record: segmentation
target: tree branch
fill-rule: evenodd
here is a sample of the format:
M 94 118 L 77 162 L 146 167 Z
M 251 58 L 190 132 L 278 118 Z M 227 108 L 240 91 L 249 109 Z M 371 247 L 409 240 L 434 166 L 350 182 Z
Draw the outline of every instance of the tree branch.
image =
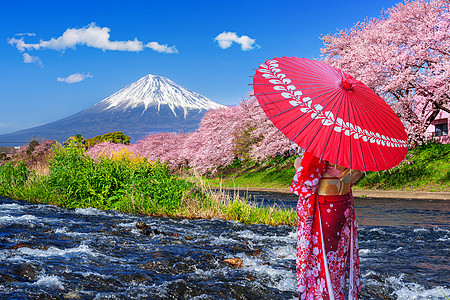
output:
M 441 110 L 446 111 L 448 113 L 450 113 L 450 109 L 445 107 L 438 103 L 435 103 L 435 106 Z

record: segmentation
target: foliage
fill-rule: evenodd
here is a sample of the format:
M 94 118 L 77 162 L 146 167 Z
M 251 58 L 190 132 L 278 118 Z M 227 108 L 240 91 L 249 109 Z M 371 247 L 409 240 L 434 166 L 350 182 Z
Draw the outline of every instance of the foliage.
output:
M 443 144 L 433 141 L 428 141 L 415 149 L 411 150 L 404 161 L 399 165 L 391 170 L 380 172 L 371 172 L 361 178 L 357 185 L 358 187 L 363 188 L 394 189 L 424 189 L 434 191 L 447 190 L 450 186 L 450 144 Z
M 64 145 L 74 144 L 80 147 L 85 147 L 86 139 L 80 134 L 75 134 L 74 136 L 67 139 L 63 144 Z
M 43 175 L 48 174 L 48 160 L 51 156 L 51 151 L 56 141 L 45 140 L 40 142 L 33 140 L 27 145 L 20 147 L 11 161 L 0 167 L 0 194 L 25 200 L 34 201 L 38 200 L 44 203 L 53 203 L 53 199 L 58 195 L 53 194 L 48 188 L 45 180 L 42 180 Z
M 256 128 L 251 126 L 247 126 L 234 133 L 233 146 L 233 155 L 239 159 L 246 160 L 250 159 L 250 152 L 248 151 L 252 145 L 258 142 L 258 139 L 253 136 L 252 133 Z
M 24 162 L 20 162 L 16 164 L 9 162 L 0 167 L 0 194 L 4 194 L 13 189 L 17 187 L 23 187 L 30 176 L 32 172 L 29 170 Z
M 153 162 L 147 159 L 148 158 L 143 157 L 131 152 L 127 149 L 124 149 L 120 151 L 117 151 L 111 154 L 110 159 L 114 161 L 124 161 L 128 168 L 134 169 L 138 168 L 141 164 L 144 164 L 148 162 L 152 163 Z
M 85 144 L 88 148 L 100 143 L 108 142 L 116 144 L 122 144 L 126 145 L 130 144 L 130 136 L 126 135 L 119 131 L 115 131 L 117 132 L 111 132 L 101 135 L 96 136 L 92 138 L 89 138 L 85 140 Z
M 343 70 L 364 83 L 385 99 L 392 107 L 406 125 L 410 140 L 414 142 L 421 141 L 425 131 L 441 110 L 449 112 L 450 86 L 450 37 L 450 6 L 448 0 L 418 0 L 407 1 L 387 10 L 378 18 L 373 18 L 357 24 L 352 29 L 342 30 L 333 35 L 326 35 L 322 39 L 326 47 L 322 49 L 324 61 Z
M 275 225 L 288 224 L 292 226 L 296 225 L 298 221 L 297 213 L 293 210 L 286 209 L 282 209 L 271 207 L 261 208 L 255 205 L 250 203 L 245 199 L 238 199 L 233 201 L 228 205 L 226 209 L 226 213 L 229 219 L 238 221 L 247 224 L 257 224 L 261 223 L 271 225 Z
M 30 201 L 36 201 L 38 200 L 43 203 L 50 203 L 54 204 L 53 199 L 57 196 L 50 192 L 45 183 L 40 177 L 37 172 L 28 167 L 24 162 L 12 163 L 14 162 L 8 162 L 8 163 L 0 167 L 0 195 L 3 195 Z
M 289 187 L 296 170 L 293 167 L 294 157 L 276 156 L 263 162 L 237 161 L 232 165 L 220 169 L 212 176 L 208 178 L 209 184 L 213 186 L 218 186 L 242 188 L 250 187 L 271 188 L 284 188 Z
M 72 143 L 64 147 L 55 147 L 53 156 L 50 162 L 50 174 L 48 182 L 59 194 L 64 195 L 64 207 L 95 207 L 105 209 L 115 209 L 122 205 L 121 201 L 125 201 L 126 195 L 130 193 L 138 192 L 139 196 L 145 199 L 149 199 L 148 203 L 152 205 L 162 207 L 163 211 L 168 212 L 173 211 L 179 208 L 182 194 L 190 189 L 190 184 L 169 174 L 167 166 L 146 160 L 125 155 L 117 156 L 113 159 L 101 157 L 96 162 L 84 152 L 83 148 L 78 147 L 76 143 Z
M 239 193 L 231 193 L 224 191 L 220 188 L 212 188 L 204 178 L 198 176 L 191 179 L 207 196 L 205 203 L 203 206 L 202 211 L 208 210 L 214 212 L 210 216 L 233 220 L 247 224 L 257 224 L 280 225 L 296 226 L 298 222 L 298 217 L 296 211 L 293 209 L 286 209 L 278 206 L 266 207 L 261 207 L 251 202 L 246 198 L 239 196 Z

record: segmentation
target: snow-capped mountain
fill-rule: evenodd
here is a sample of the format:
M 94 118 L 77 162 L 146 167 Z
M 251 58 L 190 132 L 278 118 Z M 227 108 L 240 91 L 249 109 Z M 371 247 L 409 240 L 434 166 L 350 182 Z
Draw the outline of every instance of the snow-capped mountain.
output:
M 189 132 L 197 129 L 201 119 L 208 110 L 224 106 L 196 93 L 188 90 L 165 77 L 152 75 L 147 75 L 87 109 L 60 120 L 40 126 L 8 134 L 0 135 L 0 142 L 2 146 L 10 145 L 15 146 L 25 144 L 34 138 L 43 139 L 53 139 L 61 142 L 76 134 L 80 134 L 87 138 L 113 131 L 121 131 L 130 136 L 133 142 L 147 135 L 162 132 Z
M 177 114 L 176 108 L 183 110 L 183 117 L 187 117 L 189 110 L 207 110 L 215 108 L 223 107 L 223 106 L 197 93 L 188 90 L 183 87 L 176 84 L 171 80 L 161 76 L 147 75 L 110 96 L 100 102 L 93 107 L 99 109 L 107 111 L 125 111 L 135 109 L 143 109 L 142 114 L 150 107 L 156 107 L 159 112 L 162 106 L 168 106 L 176 118 Z

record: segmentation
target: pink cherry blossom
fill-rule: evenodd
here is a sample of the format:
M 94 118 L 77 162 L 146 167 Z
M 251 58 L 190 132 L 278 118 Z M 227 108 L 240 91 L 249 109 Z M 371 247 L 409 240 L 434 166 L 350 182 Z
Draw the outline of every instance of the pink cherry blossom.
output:
M 187 167 L 201 174 L 209 172 L 213 173 L 221 166 L 231 165 L 235 159 L 241 159 L 244 152 L 251 160 L 262 161 L 279 153 L 283 153 L 298 147 L 281 134 L 267 118 L 254 97 L 249 97 L 238 105 L 216 109 L 208 111 L 202 119 L 198 129 L 194 132 L 188 133 L 160 133 L 147 136 L 135 143 L 130 145 L 107 143 L 98 144 L 88 149 L 88 154 L 95 159 L 101 156 L 112 157 L 114 152 L 127 150 L 134 155 L 147 158 L 154 161 L 159 160 L 174 169 L 182 167 Z
M 322 50 L 324 61 L 346 72 L 370 87 L 386 101 L 400 117 L 406 128 L 411 142 L 416 142 L 424 139 L 424 132 L 441 110 L 450 112 L 449 104 L 450 94 L 450 5 L 448 0 L 416 0 L 398 4 L 382 13 L 379 18 L 373 18 L 356 24 L 353 28 L 340 31 L 333 35 L 329 34 L 322 38 L 325 46 Z

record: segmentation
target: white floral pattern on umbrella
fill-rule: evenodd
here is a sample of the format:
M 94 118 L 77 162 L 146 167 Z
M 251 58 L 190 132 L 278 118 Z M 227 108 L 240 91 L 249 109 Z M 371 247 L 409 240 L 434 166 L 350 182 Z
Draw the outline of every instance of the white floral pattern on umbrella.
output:
M 277 91 L 281 91 L 281 96 L 287 99 L 294 99 L 288 102 L 293 106 L 298 106 L 303 113 L 310 113 L 312 119 L 321 120 L 322 124 L 326 126 L 335 125 L 334 130 L 338 132 L 343 131 L 346 136 L 352 136 L 355 140 L 360 138 L 365 142 L 376 143 L 380 145 L 391 147 L 407 147 L 407 140 L 401 140 L 384 136 L 362 128 L 349 122 L 346 122 L 340 118 L 335 119 L 333 113 L 330 111 L 323 111 L 323 107 L 318 103 L 311 107 L 311 98 L 307 97 L 300 98 L 303 94 L 301 91 L 297 90 L 290 79 L 278 69 L 278 61 L 274 60 L 270 60 L 265 64 L 261 64 L 258 71 L 265 74 L 261 75 L 266 78 L 275 78 L 268 81 L 274 85 L 273 89 Z

